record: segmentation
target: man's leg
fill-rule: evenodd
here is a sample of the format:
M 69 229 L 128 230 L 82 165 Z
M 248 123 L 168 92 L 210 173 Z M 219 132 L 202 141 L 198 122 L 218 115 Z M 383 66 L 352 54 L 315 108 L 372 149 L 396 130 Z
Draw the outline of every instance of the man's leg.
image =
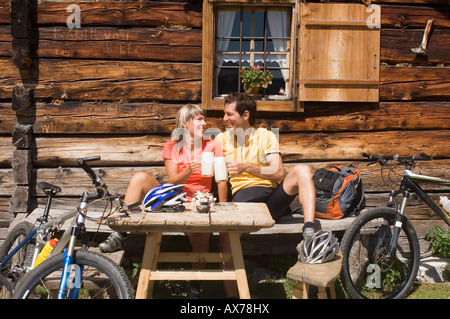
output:
M 285 178 L 282 185 L 284 192 L 289 195 L 293 195 L 298 194 L 300 204 L 302 205 L 304 217 L 303 234 L 305 238 L 314 235 L 315 196 L 315 187 L 312 179 L 313 175 L 309 166 L 301 164 L 298 164 L 292 168 Z
M 269 198 L 273 191 L 273 188 L 258 186 L 253 186 L 245 188 L 244 188 L 238 191 L 234 194 L 233 195 L 232 202 L 266 202 L 268 198 Z
M 292 168 L 292 170 L 288 173 L 283 182 L 283 188 L 285 192 L 289 195 L 293 195 L 298 194 L 300 204 L 302 205 L 305 222 L 314 222 L 315 204 L 315 189 L 313 179 L 312 180 L 313 175 L 309 166 L 301 164 L 298 164 Z

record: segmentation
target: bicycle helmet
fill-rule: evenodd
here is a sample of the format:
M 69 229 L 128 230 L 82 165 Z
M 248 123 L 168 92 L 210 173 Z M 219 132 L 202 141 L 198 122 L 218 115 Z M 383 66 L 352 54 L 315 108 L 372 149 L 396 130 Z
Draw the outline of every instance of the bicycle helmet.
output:
M 182 205 L 186 200 L 185 193 L 183 192 L 184 184 L 177 185 L 171 184 L 163 184 L 155 187 L 148 192 L 145 196 L 143 202 L 143 206 L 144 210 L 149 211 L 156 211 L 161 210 L 164 208 L 175 208 Z
M 324 263 L 328 261 L 332 260 L 339 250 L 339 246 L 337 238 L 330 232 L 318 231 L 312 236 L 305 239 L 299 250 L 299 261 L 305 263 Z

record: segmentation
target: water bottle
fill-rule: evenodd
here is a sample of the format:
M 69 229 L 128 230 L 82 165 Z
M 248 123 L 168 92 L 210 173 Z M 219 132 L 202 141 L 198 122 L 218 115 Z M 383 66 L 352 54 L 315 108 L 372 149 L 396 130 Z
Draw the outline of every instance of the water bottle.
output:
M 58 241 L 58 239 L 51 239 L 51 240 L 47 242 L 36 259 L 35 264 L 34 262 L 34 267 L 36 267 L 47 258 L 56 245 Z
M 448 213 L 450 213 L 450 201 L 447 196 L 440 196 L 440 203 L 445 211 Z

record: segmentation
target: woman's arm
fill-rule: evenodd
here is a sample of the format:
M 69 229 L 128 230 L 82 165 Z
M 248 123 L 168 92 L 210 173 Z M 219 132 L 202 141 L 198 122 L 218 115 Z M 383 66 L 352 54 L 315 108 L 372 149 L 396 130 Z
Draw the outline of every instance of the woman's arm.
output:
M 169 182 L 172 184 L 184 184 L 191 175 L 195 170 L 199 169 L 199 163 L 190 163 L 182 172 L 178 173 L 178 164 L 174 161 L 169 159 L 165 159 L 164 162 L 167 174 L 168 174 Z

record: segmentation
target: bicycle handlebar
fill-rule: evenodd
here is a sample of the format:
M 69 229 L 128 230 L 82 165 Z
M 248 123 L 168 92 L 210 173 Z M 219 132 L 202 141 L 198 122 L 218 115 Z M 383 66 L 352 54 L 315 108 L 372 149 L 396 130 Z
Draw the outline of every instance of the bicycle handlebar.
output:
M 96 175 L 92 168 L 87 164 L 88 162 L 100 160 L 102 158 L 99 156 L 92 156 L 94 157 L 78 158 L 77 161 L 78 163 L 81 167 L 88 175 L 92 180 L 95 187 L 105 193 L 107 193 L 106 185 L 105 185 L 100 176 Z
M 418 155 L 411 155 L 413 156 L 406 155 L 402 155 L 396 154 L 392 156 L 382 155 L 370 155 L 366 153 L 361 153 L 361 155 L 368 158 L 368 160 L 372 161 L 377 162 L 381 165 L 386 165 L 389 160 L 394 160 L 402 164 L 409 164 L 411 165 L 420 160 L 431 160 L 434 158 L 433 157 L 423 152 Z

